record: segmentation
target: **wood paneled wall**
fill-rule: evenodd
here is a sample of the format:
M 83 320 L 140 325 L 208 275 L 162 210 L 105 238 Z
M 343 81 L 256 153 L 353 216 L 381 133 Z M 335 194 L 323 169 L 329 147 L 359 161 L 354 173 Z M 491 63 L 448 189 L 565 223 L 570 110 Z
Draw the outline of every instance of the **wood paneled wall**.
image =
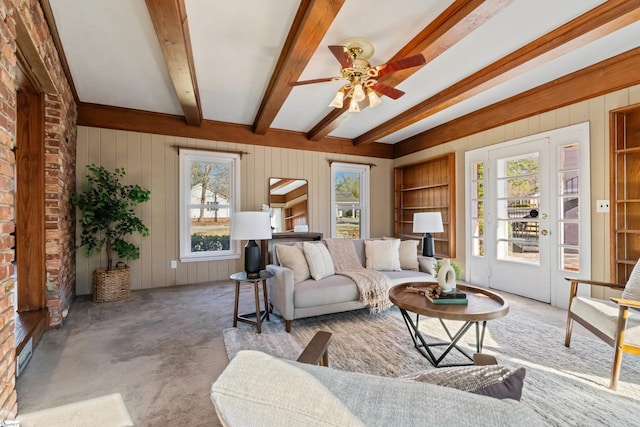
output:
M 465 230 L 466 219 L 465 204 L 465 170 L 464 153 L 470 150 L 584 122 L 590 122 L 591 199 L 592 203 L 591 222 L 592 249 L 591 258 L 591 278 L 595 280 L 610 281 L 610 269 L 609 214 L 595 213 L 595 202 L 599 199 L 609 200 L 609 110 L 640 103 L 640 84 L 628 88 L 504 125 L 406 156 L 394 160 L 394 167 L 399 166 L 453 151 L 457 153 L 456 183 L 458 181 L 457 197 L 457 260 L 464 264 L 466 251 Z M 610 295 L 595 289 L 594 296 L 607 299 Z
M 84 181 L 87 164 L 94 163 L 110 168 L 125 167 L 129 182 L 139 184 L 151 190 L 151 201 L 138 207 L 141 217 L 150 230 L 150 236 L 143 238 L 136 236 L 134 240 L 141 244 L 141 258 L 128 263 L 132 268 L 132 289 L 139 289 L 227 280 L 230 274 L 243 268 L 241 260 L 179 263 L 177 269 L 170 269 L 170 261 L 179 258 L 178 239 L 178 153 L 171 145 L 177 145 L 249 152 L 241 158 L 241 210 L 259 210 L 263 203 L 268 203 L 268 178 L 275 177 L 307 179 L 309 187 L 309 230 L 330 236 L 330 160 L 377 164 L 371 170 L 372 206 L 377 207 L 371 218 L 371 236 L 392 235 L 392 187 L 393 177 L 392 160 L 376 158 L 250 145 L 78 126 L 77 171 L 78 186 Z M 91 275 L 94 269 L 107 263 L 104 256 L 86 257 L 81 249 L 77 254 L 77 271 L 76 294 L 91 294 Z M 378 208 L 387 205 L 387 210 Z

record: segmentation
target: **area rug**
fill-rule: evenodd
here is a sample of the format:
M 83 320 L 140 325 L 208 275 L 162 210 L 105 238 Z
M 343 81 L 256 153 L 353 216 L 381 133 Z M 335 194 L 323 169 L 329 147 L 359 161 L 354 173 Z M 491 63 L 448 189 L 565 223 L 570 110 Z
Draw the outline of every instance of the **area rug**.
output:
M 609 378 L 613 349 L 598 340 L 573 334 L 571 348 L 564 347 L 564 330 L 511 312 L 504 318 L 489 321 L 484 343 L 484 352 L 496 356 L 500 364 L 512 367 L 524 366 L 527 371 L 522 403 L 532 408 L 551 426 L 569 426 L 636 425 L 640 408 L 640 357 L 624 355 L 617 393 L 608 389 Z M 393 377 L 433 368 L 416 350 L 398 309 L 394 307 L 380 314 L 371 314 L 366 310 L 362 310 L 297 320 L 293 322 L 291 335 L 285 332 L 283 321 L 275 316 L 263 325 L 261 334 L 256 334 L 255 329 L 246 324 L 224 330 L 224 342 L 230 359 L 240 350 L 249 349 L 258 350 L 287 359 L 296 359 L 317 330 L 330 331 L 334 335 L 329 348 L 330 366 L 337 369 Z M 438 320 L 420 317 L 420 329 L 428 340 L 443 340 L 446 336 Z M 462 341 L 462 346 L 473 352 L 475 335 L 472 327 Z M 452 352 L 446 360 L 453 363 L 467 360 L 457 352 Z M 457 322 L 447 322 L 448 326 L 455 327 Z
M 133 423 L 129 415 L 121 395 L 117 393 L 96 398 L 24 414 L 19 414 L 17 418 L 21 427 L 124 427 L 133 426 Z

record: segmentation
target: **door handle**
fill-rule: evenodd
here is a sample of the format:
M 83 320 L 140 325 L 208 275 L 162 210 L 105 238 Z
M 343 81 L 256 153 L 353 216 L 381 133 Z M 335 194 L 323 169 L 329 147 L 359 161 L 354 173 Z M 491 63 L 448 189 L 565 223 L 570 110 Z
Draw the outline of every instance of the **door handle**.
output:
M 541 219 L 547 219 L 548 217 L 549 216 L 545 213 L 544 213 L 542 214 L 541 215 Z
M 544 235 L 542 236 L 547 236 L 549 233 L 549 231 L 545 229 L 544 229 L 542 230 L 541 230 L 540 234 Z

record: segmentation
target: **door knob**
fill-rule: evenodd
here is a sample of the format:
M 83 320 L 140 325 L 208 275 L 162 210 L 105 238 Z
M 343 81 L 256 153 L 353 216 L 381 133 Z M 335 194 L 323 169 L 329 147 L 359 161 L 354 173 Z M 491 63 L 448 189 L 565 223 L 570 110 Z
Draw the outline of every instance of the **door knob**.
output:
M 547 236 L 549 233 L 549 231 L 545 229 L 543 229 L 542 231 L 541 229 L 541 233 L 543 236 Z

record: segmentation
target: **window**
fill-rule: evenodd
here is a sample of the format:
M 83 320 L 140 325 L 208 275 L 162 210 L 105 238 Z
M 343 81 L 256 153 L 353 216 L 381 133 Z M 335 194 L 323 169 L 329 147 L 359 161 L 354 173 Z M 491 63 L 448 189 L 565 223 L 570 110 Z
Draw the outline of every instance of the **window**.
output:
M 236 154 L 187 150 L 180 150 L 180 258 L 182 262 L 219 260 L 239 257 L 239 243 L 230 241 L 230 226 L 233 213 L 239 210 L 240 166 L 240 157 Z
M 331 175 L 332 237 L 353 238 L 369 238 L 369 166 L 365 165 L 342 163 L 331 163 Z

